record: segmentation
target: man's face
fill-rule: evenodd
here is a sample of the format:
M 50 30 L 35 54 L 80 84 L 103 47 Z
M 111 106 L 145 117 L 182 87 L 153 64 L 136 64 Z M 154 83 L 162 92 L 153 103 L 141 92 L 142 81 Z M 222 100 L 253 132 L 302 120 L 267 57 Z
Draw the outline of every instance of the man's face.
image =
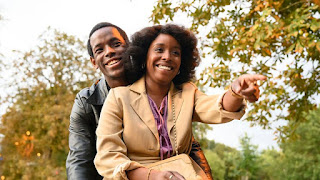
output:
M 94 32 L 90 38 L 90 44 L 92 48 L 93 55 L 90 59 L 95 68 L 99 68 L 104 75 L 107 80 L 114 80 L 124 78 L 124 68 L 122 58 L 122 56 L 126 49 L 127 45 L 125 41 L 117 29 L 113 27 L 104 27 Z

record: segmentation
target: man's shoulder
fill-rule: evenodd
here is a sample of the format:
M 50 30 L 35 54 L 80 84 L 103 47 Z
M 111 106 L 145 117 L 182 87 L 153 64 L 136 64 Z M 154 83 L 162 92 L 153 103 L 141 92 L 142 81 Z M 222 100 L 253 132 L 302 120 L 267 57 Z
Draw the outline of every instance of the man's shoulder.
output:
M 92 90 L 92 85 L 91 87 L 87 87 L 83 89 L 79 92 L 78 93 L 77 95 L 78 97 L 87 99 L 93 94 L 94 90 Z
M 78 92 L 77 96 L 81 97 L 82 98 L 87 98 L 85 99 L 89 98 L 92 93 L 90 90 L 90 87 L 87 87 L 83 89 L 79 92 Z
M 89 87 L 84 88 L 79 92 L 78 92 L 77 96 L 81 97 L 79 98 L 83 98 L 87 99 L 91 96 L 92 96 L 97 88 L 101 88 L 99 87 L 103 85 L 100 84 L 103 82 L 103 79 L 99 79 Z

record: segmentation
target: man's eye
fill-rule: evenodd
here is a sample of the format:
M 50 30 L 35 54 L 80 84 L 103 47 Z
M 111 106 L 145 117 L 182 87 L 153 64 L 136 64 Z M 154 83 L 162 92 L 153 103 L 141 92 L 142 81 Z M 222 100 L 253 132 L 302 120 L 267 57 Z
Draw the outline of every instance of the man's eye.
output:
M 114 43 L 114 47 L 118 47 L 122 45 L 123 44 L 119 41 Z
M 98 48 L 100 49 L 96 49 L 95 53 L 98 54 L 102 52 L 102 48 Z

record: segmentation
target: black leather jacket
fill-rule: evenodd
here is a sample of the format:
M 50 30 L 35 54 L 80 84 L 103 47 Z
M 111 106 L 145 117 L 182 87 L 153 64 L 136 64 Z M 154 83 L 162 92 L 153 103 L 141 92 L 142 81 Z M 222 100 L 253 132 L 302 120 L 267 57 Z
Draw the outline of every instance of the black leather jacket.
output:
M 94 84 L 90 88 L 86 88 L 80 91 L 76 96 L 74 104 L 71 113 L 70 117 L 69 136 L 69 152 L 66 163 L 67 175 L 69 180 L 90 180 L 103 179 L 98 173 L 94 165 L 94 160 L 96 153 L 96 135 L 95 133 L 103 104 L 108 93 L 108 88 L 105 79 L 100 79 Z M 205 171 L 210 180 L 211 178 L 211 170 L 207 161 L 201 149 L 199 144 L 195 141 L 193 141 L 192 149 L 190 155 Z
M 76 96 L 74 104 L 71 113 L 70 117 L 69 136 L 69 153 L 67 158 L 66 165 L 68 179 L 73 180 L 80 180 L 103 179 L 98 173 L 94 165 L 93 161 L 96 154 L 96 137 L 95 133 L 98 123 L 102 106 L 108 93 L 108 90 L 105 79 L 101 79 L 98 81 L 89 88 L 86 88 L 80 91 Z

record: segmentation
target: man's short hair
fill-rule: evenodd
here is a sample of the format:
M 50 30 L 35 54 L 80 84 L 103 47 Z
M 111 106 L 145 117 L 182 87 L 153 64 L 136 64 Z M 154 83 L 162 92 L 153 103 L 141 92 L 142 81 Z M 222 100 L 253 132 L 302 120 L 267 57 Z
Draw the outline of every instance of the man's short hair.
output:
M 93 57 L 93 53 L 92 48 L 90 43 L 90 39 L 93 33 L 98 30 L 105 27 L 112 27 L 116 28 L 119 32 L 121 36 L 122 36 L 126 43 L 127 44 L 129 44 L 129 40 L 126 33 L 119 27 L 111 23 L 107 22 L 101 22 L 97 24 L 92 28 L 92 30 L 90 32 L 88 41 L 87 42 L 87 46 L 88 54 L 91 56 L 89 57 Z

